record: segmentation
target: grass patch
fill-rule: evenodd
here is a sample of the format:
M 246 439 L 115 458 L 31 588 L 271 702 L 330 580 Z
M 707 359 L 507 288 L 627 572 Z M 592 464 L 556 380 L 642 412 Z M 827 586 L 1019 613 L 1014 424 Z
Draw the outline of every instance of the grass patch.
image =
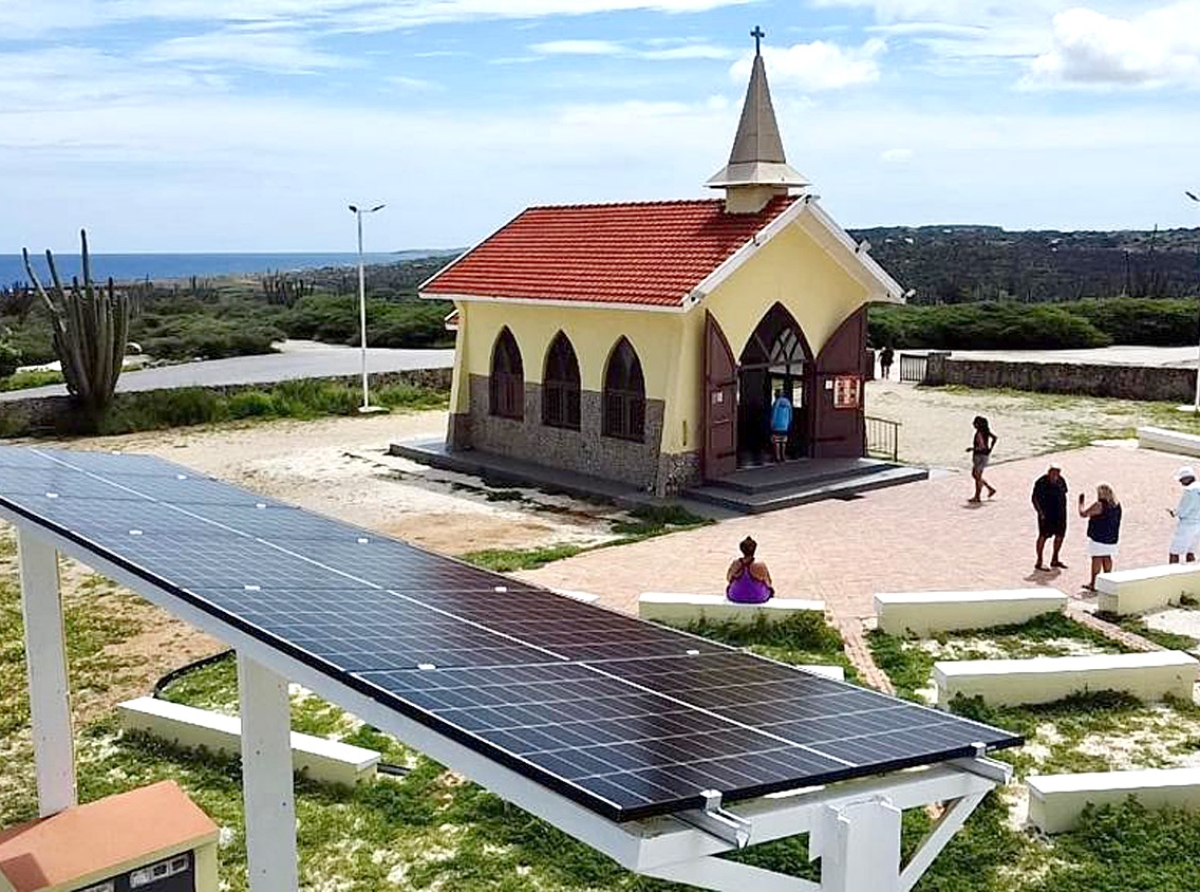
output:
M 1121 646 L 1093 630 L 1078 623 L 1061 613 L 1048 613 L 1024 623 L 987 629 L 935 634 L 931 639 L 959 660 L 980 659 L 1022 659 L 1037 656 L 1062 656 L 1072 653 L 1072 643 L 1078 643 L 1095 652 L 1123 652 Z M 888 634 L 876 629 L 867 634 L 867 639 L 876 663 L 890 678 L 899 696 L 915 700 L 921 699 L 917 692 L 929 685 L 934 663 L 940 658 L 914 638 L 905 638 Z
M 1178 650 L 1189 651 L 1195 649 L 1200 642 L 1195 637 L 1152 628 L 1146 624 L 1143 618 L 1131 615 L 1123 616 L 1106 612 L 1098 612 L 1097 617 L 1171 650 Z
M 356 416 L 361 402 L 361 390 L 353 385 L 332 380 L 309 379 L 283 382 L 264 389 L 239 389 L 226 392 L 204 388 L 118 393 L 100 425 L 99 433 L 109 435 L 239 421 L 282 419 L 308 420 L 330 416 Z M 382 386 L 372 391 L 374 403 L 396 411 L 414 411 L 445 408 L 448 404 L 448 392 L 440 389 L 401 383 Z M 50 429 L 34 428 L 29 418 L 14 410 L 0 416 L 0 437 L 77 435 L 90 433 L 83 418 L 66 404 Z
M 758 616 L 752 624 L 738 624 L 732 621 L 717 623 L 701 620 L 686 627 L 690 633 L 748 650 L 764 657 L 795 665 L 812 664 L 836 665 L 844 667 L 848 680 L 857 678 L 854 668 L 844 653 L 842 639 L 838 632 L 826 623 L 821 613 L 811 611 L 798 613 L 776 622 L 768 622 L 764 616 Z
M 630 544 L 667 534 L 710 524 L 712 521 L 693 514 L 678 506 L 640 506 L 628 512 L 630 520 L 614 520 L 610 526 L 618 538 L 593 545 L 560 544 L 528 549 L 486 549 L 461 555 L 461 559 L 482 568 L 504 573 L 538 569 L 550 563 L 598 549 Z M 524 498 L 517 490 L 502 490 L 486 494 L 487 501 L 515 501 Z
M 65 380 L 60 372 L 52 370 L 31 370 L 16 373 L 8 378 L 0 378 L 0 392 L 21 390 L 61 383 Z
M 463 555 L 462 559 L 477 566 L 497 572 L 508 573 L 524 570 L 534 570 L 556 561 L 575 556 L 586 550 L 582 545 L 561 544 L 531 549 L 490 549 L 472 552 Z

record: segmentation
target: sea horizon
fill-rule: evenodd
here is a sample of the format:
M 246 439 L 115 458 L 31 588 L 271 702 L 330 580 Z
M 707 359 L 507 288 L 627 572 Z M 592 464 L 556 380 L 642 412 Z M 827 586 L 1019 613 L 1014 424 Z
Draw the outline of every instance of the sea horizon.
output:
M 149 279 L 153 281 L 184 279 L 194 276 L 208 278 L 281 272 L 291 273 L 329 267 L 355 267 L 359 258 L 354 252 L 195 252 L 191 253 L 111 253 L 90 255 L 94 280 L 102 281 L 110 277 L 117 281 L 125 282 Z M 427 257 L 454 254 L 453 250 L 416 249 L 382 253 L 368 253 L 363 256 L 368 265 L 390 264 Z M 24 282 L 28 279 L 20 254 L 0 254 L 0 288 Z M 81 257 L 78 253 L 54 254 L 59 274 L 66 279 L 80 275 Z M 30 253 L 35 272 L 45 282 L 49 277 L 45 255 Z

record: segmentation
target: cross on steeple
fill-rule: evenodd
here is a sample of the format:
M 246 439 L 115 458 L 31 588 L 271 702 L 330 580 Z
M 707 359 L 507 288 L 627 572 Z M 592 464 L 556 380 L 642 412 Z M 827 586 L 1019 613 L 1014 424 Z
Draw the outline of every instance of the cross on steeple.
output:
M 756 28 L 751 32 L 751 36 L 755 38 L 756 44 L 756 56 L 761 55 L 761 41 L 767 34 L 762 30 L 760 26 L 756 26 Z

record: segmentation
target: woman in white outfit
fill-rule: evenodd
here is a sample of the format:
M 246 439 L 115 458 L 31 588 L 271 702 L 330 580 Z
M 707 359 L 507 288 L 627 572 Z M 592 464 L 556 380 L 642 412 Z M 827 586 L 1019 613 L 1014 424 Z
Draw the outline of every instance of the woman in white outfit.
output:
M 1079 515 L 1088 519 L 1087 537 L 1089 554 L 1091 558 L 1091 579 L 1089 584 L 1084 586 L 1086 590 L 1095 592 L 1096 579 L 1100 572 L 1111 572 L 1113 568 L 1113 558 L 1118 554 L 1118 544 L 1122 510 L 1111 487 L 1107 484 L 1100 484 L 1097 488 L 1096 502 L 1085 508 L 1085 496 L 1081 493 L 1079 497 Z
M 1192 467 L 1188 466 L 1179 469 L 1175 476 L 1183 489 L 1177 509 L 1168 512 L 1177 519 L 1176 529 L 1171 542 L 1169 552 L 1169 562 L 1176 565 L 1184 555 L 1189 563 L 1195 561 L 1195 554 L 1200 535 L 1200 483 L 1196 478 L 1196 473 Z

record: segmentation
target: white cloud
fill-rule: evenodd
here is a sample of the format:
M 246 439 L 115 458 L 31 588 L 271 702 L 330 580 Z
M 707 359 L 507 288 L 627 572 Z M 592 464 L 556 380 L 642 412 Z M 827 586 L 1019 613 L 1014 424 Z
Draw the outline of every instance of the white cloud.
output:
M 618 56 L 656 61 L 721 60 L 737 58 L 742 52 L 729 48 L 706 43 L 656 39 L 643 42 L 645 47 L 613 41 L 588 39 L 568 39 L 531 44 L 529 50 L 544 55 Z
M 903 165 L 908 163 L 914 156 L 914 150 L 906 148 L 894 148 L 883 151 L 880 155 L 880 160 L 886 164 L 893 165 Z
M 878 59 L 887 49 L 886 41 L 873 37 L 858 47 L 844 47 L 832 42 L 819 41 L 782 48 L 765 47 L 763 51 L 772 84 L 814 92 L 840 89 L 877 82 L 881 76 Z M 749 76 L 752 60 L 746 57 L 733 65 L 731 75 L 735 81 L 744 83 Z
M 1159 87 L 1167 85 L 1200 86 L 1200 2 L 1188 0 L 1156 9 L 1130 19 L 1115 18 L 1087 8 L 1074 8 L 1056 15 L 1053 20 L 1053 49 L 1033 59 L 1022 85 L 1029 88 L 1061 86 L 1104 87 Z
M 585 55 L 589 56 L 612 55 L 620 55 L 625 51 L 623 46 L 616 42 L 601 40 L 568 39 L 531 44 L 530 49 L 535 52 L 547 55 Z
M 328 30 L 386 31 L 444 23 L 503 19 L 526 20 L 555 16 L 574 16 L 605 12 L 645 10 L 672 13 L 697 12 L 754 2 L 750 0 L 102 0 L 5 0 L 0 3 L 0 34 L 11 39 L 31 38 L 106 25 L 147 20 L 217 24 L 282 22 L 312 25 Z
M 288 73 L 307 73 L 326 68 L 341 67 L 350 61 L 318 51 L 309 39 L 299 34 L 273 31 L 257 32 L 230 29 L 200 35 L 170 39 L 153 46 L 147 53 L 147 59 L 156 62 L 174 62 L 205 67 L 234 67 Z

